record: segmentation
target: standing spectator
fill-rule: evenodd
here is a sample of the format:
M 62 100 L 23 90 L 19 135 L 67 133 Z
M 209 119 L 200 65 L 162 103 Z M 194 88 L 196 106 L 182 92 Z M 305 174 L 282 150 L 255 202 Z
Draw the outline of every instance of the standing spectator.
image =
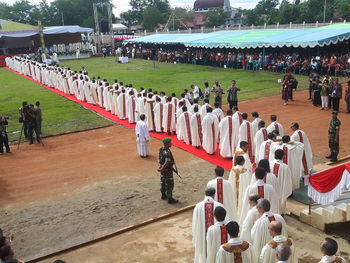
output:
M 28 122 L 28 138 L 30 142 L 30 144 L 33 144 L 33 134 L 35 131 L 37 143 L 40 143 L 40 136 L 37 125 L 37 114 L 34 108 L 34 105 L 30 104 L 29 107 L 28 112 L 27 110 L 26 115 L 25 117 Z
M 329 145 L 330 151 L 330 155 L 329 155 L 325 157 L 332 160 L 330 161 L 337 161 L 337 157 L 339 152 L 339 138 L 341 122 L 340 121 L 337 117 L 338 116 L 338 112 L 337 111 L 333 111 L 332 114 L 332 118 L 330 122 L 329 130 L 328 131 Z
M 321 110 L 328 110 L 329 95 L 330 89 L 329 80 L 327 79 L 325 79 L 322 84 L 320 94 L 321 96 L 322 106 Z
M 281 93 L 283 102 L 284 100 L 284 105 L 287 105 L 289 100 L 290 94 L 289 88 L 290 89 L 288 78 L 287 76 L 288 75 L 284 76 L 284 78 L 282 82 L 282 86 Z
M 209 84 L 210 83 L 206 82 L 204 84 L 204 98 L 202 99 L 206 100 L 207 98 L 209 104 L 210 100 L 210 91 Z
M 41 131 L 42 125 L 42 112 L 40 107 L 40 103 L 41 102 L 37 101 L 34 108 L 36 112 L 37 118 L 37 126 L 39 134 L 42 135 L 42 129 Z
M 3 147 L 5 146 L 7 154 L 8 153 L 10 153 L 10 148 L 8 142 L 8 136 L 6 131 L 6 127 L 8 124 L 7 118 L 3 116 L 0 115 L 0 155 L 4 153 Z
M 340 83 L 339 85 L 339 80 L 335 78 L 334 85 L 332 93 L 332 98 L 333 110 L 339 112 L 339 108 L 340 100 L 342 97 L 342 87 Z
M 194 100 L 199 100 L 201 94 L 199 93 L 201 93 L 199 87 L 196 85 L 192 84 L 191 87 L 192 90 L 193 88 L 193 96 Z
M 347 111 L 345 112 L 350 113 L 350 81 L 347 82 L 347 87 L 345 91 L 345 100 L 346 104 L 347 108 L 346 106 Z
M 26 139 L 27 138 L 28 140 L 28 134 L 29 124 L 27 119 L 26 121 L 26 117 L 27 113 L 29 107 L 28 102 L 24 101 L 23 103 L 22 101 L 22 106 L 23 107 L 19 108 L 19 112 L 20 116 L 19 121 L 21 123 L 23 123 L 23 131 Z
M 215 81 L 215 85 L 213 86 L 212 91 L 214 94 L 214 101 L 219 103 L 219 107 L 221 108 L 222 104 L 222 96 L 224 93 L 223 94 L 223 89 L 220 84 L 219 81 Z
M 227 99 L 231 109 L 232 111 L 233 107 L 238 107 L 238 99 L 237 92 L 241 90 L 236 86 L 236 81 L 234 80 L 232 80 L 232 85 L 228 90 L 228 97 Z

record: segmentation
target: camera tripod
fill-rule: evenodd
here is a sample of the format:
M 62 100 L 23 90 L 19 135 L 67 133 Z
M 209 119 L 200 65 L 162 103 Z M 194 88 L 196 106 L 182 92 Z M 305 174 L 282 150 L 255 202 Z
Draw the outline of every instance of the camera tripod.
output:
M 22 123 L 22 127 L 19 139 L 18 141 L 17 150 L 20 148 L 20 144 L 21 144 L 22 137 L 24 130 L 24 123 Z M 43 140 L 41 136 L 40 138 L 40 142 L 42 145 L 43 147 L 44 145 Z

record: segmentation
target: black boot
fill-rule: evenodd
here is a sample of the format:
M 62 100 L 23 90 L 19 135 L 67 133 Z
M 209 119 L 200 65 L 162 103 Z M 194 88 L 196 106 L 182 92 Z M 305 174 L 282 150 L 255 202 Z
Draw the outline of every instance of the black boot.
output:
M 332 154 L 325 156 L 325 158 L 330 159 L 332 158 Z
M 169 204 L 174 204 L 178 203 L 178 200 L 171 198 L 169 198 L 168 201 Z
M 332 154 L 331 162 L 332 161 L 333 162 L 337 162 L 338 161 L 337 156 L 336 154 Z
M 167 198 L 168 197 L 164 194 L 162 194 L 161 199 L 162 200 L 166 200 Z

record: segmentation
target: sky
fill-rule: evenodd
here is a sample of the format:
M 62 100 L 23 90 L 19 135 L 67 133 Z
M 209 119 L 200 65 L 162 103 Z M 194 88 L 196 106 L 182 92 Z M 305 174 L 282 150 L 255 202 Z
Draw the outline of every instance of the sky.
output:
M 130 9 L 130 8 L 129 4 L 128 6 L 129 0 L 113 0 L 111 1 L 115 7 L 113 11 L 116 16 L 119 16 L 120 13 L 126 11 Z M 231 6 L 236 7 L 248 8 L 252 8 L 257 4 L 258 0 L 231 0 Z M 193 7 L 193 4 L 195 0 L 169 0 L 171 6 L 174 7 Z M 13 4 L 17 0 L 6 0 L 5 2 L 9 4 Z M 40 0 L 30 0 L 30 2 L 36 4 L 40 2 Z M 4 1 L 5 0 L 0 0 L 0 1 Z

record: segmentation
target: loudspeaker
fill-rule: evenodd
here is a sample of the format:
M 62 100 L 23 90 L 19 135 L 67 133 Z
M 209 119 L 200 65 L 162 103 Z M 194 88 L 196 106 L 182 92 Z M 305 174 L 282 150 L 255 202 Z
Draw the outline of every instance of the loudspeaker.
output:
M 109 27 L 109 23 L 108 19 L 101 19 L 100 22 L 100 28 L 102 33 L 109 33 L 110 31 Z

